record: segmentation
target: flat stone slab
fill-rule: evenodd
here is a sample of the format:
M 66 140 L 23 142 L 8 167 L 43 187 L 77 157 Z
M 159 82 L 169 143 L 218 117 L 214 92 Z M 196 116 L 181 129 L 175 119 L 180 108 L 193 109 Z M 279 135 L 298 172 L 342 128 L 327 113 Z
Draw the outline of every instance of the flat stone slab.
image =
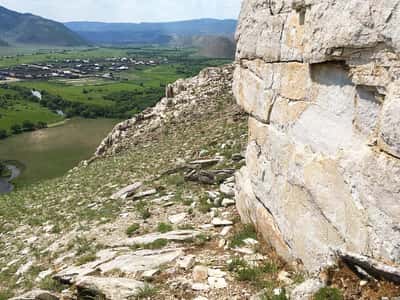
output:
M 233 222 L 232 221 L 219 218 L 214 218 L 212 221 L 212 225 L 216 226 L 214 227 L 223 226 L 229 226 L 233 225 Z
M 90 296 L 95 297 L 102 296 L 110 300 L 116 300 L 129 299 L 137 295 L 140 289 L 144 287 L 145 284 L 143 282 L 131 279 L 123 278 L 99 277 L 88 276 L 80 279 L 76 284 L 77 289 L 78 293 L 78 300 L 86 296 Z
M 218 159 L 201 159 L 203 160 L 198 160 L 192 161 L 188 164 L 193 165 L 200 165 L 202 166 L 213 165 L 218 163 L 222 160 Z
M 155 189 L 149 189 L 151 190 L 147 190 L 140 193 L 138 193 L 134 195 L 133 194 L 133 199 L 135 200 L 147 197 L 153 195 L 157 193 L 157 190 Z
M 74 282 L 76 279 L 93 274 L 98 266 L 106 262 L 111 260 L 117 256 L 117 252 L 109 249 L 105 249 L 100 251 L 96 254 L 97 258 L 95 261 L 85 264 L 81 266 L 71 266 L 64 269 L 57 273 L 54 277 L 64 282 Z
M 131 254 L 127 254 L 119 256 L 112 260 L 96 267 L 104 274 L 113 270 L 119 270 L 125 273 L 129 273 L 134 274 L 137 272 L 139 272 L 157 269 L 162 265 L 172 262 L 184 254 L 183 249 L 165 249 L 161 250 L 140 250 L 135 252 Z
M 113 194 L 110 198 L 114 200 L 121 199 L 125 199 L 130 196 L 138 189 L 142 186 L 142 184 L 141 182 L 137 182 L 123 188 L 117 192 Z
M 157 240 L 164 239 L 170 241 L 184 241 L 192 239 L 200 235 L 200 231 L 188 230 L 176 230 L 178 231 L 173 231 L 165 233 L 152 233 L 141 236 L 129 238 L 125 238 L 121 240 L 118 240 L 110 242 L 110 246 L 115 247 L 119 246 L 132 245 L 144 245 L 152 243 Z

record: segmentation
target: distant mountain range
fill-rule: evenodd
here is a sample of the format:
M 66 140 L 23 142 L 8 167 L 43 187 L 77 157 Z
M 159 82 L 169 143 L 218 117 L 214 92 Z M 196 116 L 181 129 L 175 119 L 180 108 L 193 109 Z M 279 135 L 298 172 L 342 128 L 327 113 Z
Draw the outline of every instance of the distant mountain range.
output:
M 91 45 L 146 45 L 146 44 L 181 47 L 195 47 L 199 49 L 201 55 L 212 57 L 233 57 L 235 50 L 235 44 L 233 38 L 237 24 L 237 20 L 229 20 L 205 19 L 159 23 L 112 23 L 90 22 L 69 22 L 64 24 L 30 14 L 19 13 L 0 6 L 0 48 L 12 45 L 45 46 L 56 46 L 63 47 Z
M 155 44 L 164 45 L 172 43 L 178 38 L 184 37 L 201 36 L 222 36 L 232 38 L 236 29 L 237 21 L 233 20 L 200 19 L 195 20 L 160 23 L 111 23 L 89 22 L 74 22 L 64 23 L 67 27 L 77 33 L 82 37 L 92 43 L 97 44 Z
M 6 46 L 7 44 L 16 45 L 32 45 L 55 46 L 76 46 L 88 44 L 80 36 L 69 29 L 61 23 L 45 19 L 41 17 L 30 14 L 24 14 L 16 12 L 0 6 L 0 46 Z

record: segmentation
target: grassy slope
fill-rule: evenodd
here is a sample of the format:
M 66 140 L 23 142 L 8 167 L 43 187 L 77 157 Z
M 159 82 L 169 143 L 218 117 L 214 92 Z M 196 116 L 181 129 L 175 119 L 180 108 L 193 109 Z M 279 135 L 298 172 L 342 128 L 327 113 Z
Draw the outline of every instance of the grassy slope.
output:
M 110 222 L 124 210 L 127 202 L 111 200 L 107 198 L 115 191 L 117 186 L 124 186 L 135 180 L 142 180 L 151 184 L 152 180 L 162 171 L 174 167 L 176 159 L 183 158 L 189 153 L 197 153 L 201 149 L 208 149 L 210 156 L 220 152 L 228 157 L 233 153 L 238 152 L 246 142 L 247 123 L 244 118 L 233 123 L 231 114 L 234 103 L 233 98 L 223 100 L 213 112 L 195 120 L 191 120 L 184 123 L 172 124 L 161 132 L 144 138 L 147 142 L 142 141 L 136 146 L 116 156 L 96 161 L 86 168 L 81 167 L 61 178 L 37 184 L 28 188 L 23 188 L 10 195 L 0 196 L 0 233 L 4 234 L 0 242 L 0 271 L 8 262 L 17 257 L 21 258 L 17 263 L 0 273 L 0 300 L 2 291 L 4 295 L 25 286 L 29 288 L 33 285 L 37 271 L 46 269 L 50 260 L 62 255 L 62 253 L 43 252 L 38 257 L 38 267 L 28 275 L 26 279 L 17 286 L 14 274 L 17 267 L 27 262 L 27 257 L 33 254 L 19 256 L 19 253 L 26 245 L 21 241 L 28 236 L 35 235 L 41 237 L 43 233 L 42 224 L 53 225 L 58 229 L 35 246 L 34 253 L 38 253 L 45 249 L 61 235 L 67 244 L 66 233 L 73 229 L 78 230 L 78 233 L 91 227 Z M 161 180 L 152 184 L 175 192 L 176 186 L 169 185 L 168 181 Z M 221 150 L 221 144 L 229 139 L 237 142 Z M 189 183 L 179 188 L 191 193 L 193 186 Z M 22 234 L 14 234 L 17 228 L 25 228 Z M 88 205 L 94 201 L 99 204 L 94 208 Z M 204 193 L 202 189 L 197 192 Z

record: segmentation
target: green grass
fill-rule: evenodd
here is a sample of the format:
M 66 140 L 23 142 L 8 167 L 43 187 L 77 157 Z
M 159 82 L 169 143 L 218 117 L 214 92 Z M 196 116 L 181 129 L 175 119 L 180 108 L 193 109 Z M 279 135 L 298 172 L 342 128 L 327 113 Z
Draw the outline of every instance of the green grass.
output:
M 140 225 L 136 223 L 135 223 L 131 225 L 126 229 L 126 234 L 130 237 L 138 231 L 140 227 Z
M 31 102 L 26 101 L 18 92 L 8 89 L 7 89 L 0 85 L 0 130 L 7 130 L 10 135 L 10 130 L 11 126 L 15 124 L 21 124 L 25 121 L 30 121 L 36 124 L 40 121 L 50 124 L 56 122 L 60 122 L 63 118 L 50 110 L 41 106 L 37 103 Z
M 40 121 L 49 124 L 60 122 L 64 118 L 60 116 L 43 107 L 36 103 L 22 102 L 16 102 L 12 107 L 5 109 L 0 107 L 0 129 L 7 130 L 10 135 L 11 125 L 17 124 L 21 125 L 25 121 L 30 121 L 36 124 Z
M 171 224 L 163 223 L 159 223 L 157 228 L 158 232 L 163 233 L 165 233 L 173 230 L 173 228 Z
M 322 288 L 315 294 L 313 299 L 316 300 L 342 300 L 344 299 L 342 294 L 340 290 L 336 288 L 329 287 L 325 287 L 323 288 Z
M 15 258 L 20 258 L 19 253 L 26 248 L 26 237 L 38 236 L 39 240 L 34 244 L 35 254 L 32 249 L 26 257 L 35 257 L 35 265 L 49 269 L 56 258 L 60 258 L 77 250 L 77 241 L 73 239 L 75 234 L 92 237 L 97 229 L 104 237 L 108 233 L 102 229 L 101 224 L 116 224 L 115 220 L 124 212 L 129 211 L 136 203 L 129 200 L 113 200 L 109 197 L 121 187 L 137 181 L 145 181 L 149 186 L 161 186 L 165 188 L 165 194 L 175 193 L 175 188 L 167 185 L 158 175 L 175 167 L 176 157 L 184 157 L 189 153 L 196 153 L 201 149 L 210 149 L 210 153 L 218 152 L 222 143 L 227 139 L 240 141 L 244 146 L 247 142 L 247 119 L 243 118 L 226 126 L 221 125 L 231 110 L 231 106 L 225 111 L 216 113 L 212 110 L 201 116 L 194 122 L 178 122 L 170 126 L 170 133 L 161 133 L 144 144 L 140 138 L 137 144 L 118 154 L 93 161 L 89 166 L 77 168 L 60 177 L 27 186 L 22 186 L 12 193 L 0 196 L 0 235 L 0 287 L 0 291 L 5 292 L 18 293 L 33 285 L 38 288 L 39 283 L 35 282 L 35 277 L 21 283 L 15 273 L 27 261 L 21 260 L 7 270 L 3 269 Z M 185 183 L 184 195 L 191 196 L 196 202 L 210 187 L 193 183 Z M 90 253 L 96 246 L 84 241 L 79 256 L 66 258 L 65 264 L 72 265 L 79 257 Z M 6 153 L 13 153 L 22 148 L 33 147 L 26 139 L 15 146 Z M 148 197 L 141 206 L 147 213 L 155 209 L 155 205 Z M 58 155 L 64 159 L 72 154 L 61 142 L 57 141 L 61 149 Z M 53 251 L 49 246 L 62 239 L 64 246 Z M 44 224 L 54 227 L 55 235 L 44 233 Z M 47 166 L 46 162 L 51 161 L 45 151 L 43 157 L 38 159 L 42 165 Z M 83 131 L 82 127 L 76 127 L 74 134 L 65 135 L 69 143 L 77 132 Z M 91 134 L 87 133 L 83 138 L 74 142 L 81 146 Z M 151 247 L 159 247 L 165 245 L 166 241 L 159 241 Z M 206 236 L 195 238 L 203 243 L 210 239 Z M 226 101 L 226 105 L 233 105 L 234 101 L 230 96 Z M 150 223 L 155 224 L 160 221 L 154 216 Z M 99 237 L 98 243 L 102 243 L 103 238 Z M 214 104 L 210 98 L 211 109 Z M 67 247 L 72 239 L 71 248 Z M 1 143 L 0 151 L 5 147 Z M 83 120 L 96 122 L 100 120 Z M 214 144 L 215 139 L 220 142 Z M 42 172 L 40 167 L 37 172 Z
M 144 201 L 139 201 L 135 206 L 135 207 L 137 211 L 141 217 L 141 218 L 145 220 L 149 218 L 150 218 L 151 214 L 149 209 L 148 207 L 148 203 L 147 203 Z
M 232 238 L 230 243 L 230 247 L 234 248 L 235 247 L 239 247 L 244 245 L 244 240 L 249 238 L 253 239 L 257 239 L 257 234 L 255 229 L 253 225 L 249 224 L 245 225 L 244 225 L 242 229 L 238 232 L 234 234 Z
M 156 288 L 149 285 L 150 284 L 145 284 L 144 287 L 140 288 L 139 289 L 137 294 L 135 297 L 136 300 L 147 299 L 148 299 L 156 295 L 157 294 L 157 290 Z
M 73 102 L 77 102 L 105 107 L 114 105 L 112 101 L 106 100 L 102 97 L 105 95 L 113 91 L 126 90 L 133 90 L 138 87 L 127 84 L 122 83 L 108 84 L 93 86 L 89 88 L 86 86 L 82 86 L 70 85 L 55 81 L 23 81 L 17 82 L 12 84 L 16 86 L 20 86 L 41 91 L 45 91 L 55 96 L 60 96 L 65 99 Z M 90 91 L 88 93 L 84 93 L 84 90 Z
M 257 299 L 262 300 L 288 300 L 285 290 L 281 290 L 283 291 L 278 295 L 275 295 L 273 289 L 269 288 L 271 289 L 265 289 L 264 293 Z
M 60 283 L 59 281 L 52 278 L 53 277 L 48 276 L 41 281 L 39 287 L 44 290 L 55 292 L 60 292 L 65 289 L 69 287 L 68 286 Z
M 5 58 L 5 57 L 0 58 L 0 67 L 8 67 L 20 64 L 39 63 L 43 63 L 50 62 L 58 60 L 75 59 L 89 59 L 104 58 L 116 56 L 126 56 L 128 51 L 127 49 L 109 48 L 75 49 L 55 49 L 52 53 L 48 50 L 41 53 L 33 48 L 17 48 L 9 49 L 13 51 L 11 51 L 0 53 L 0 54 L 9 56 L 15 53 L 21 53 L 21 54 L 10 57 Z
M 91 253 L 87 253 L 80 257 L 78 259 L 76 263 L 78 265 L 83 265 L 90 262 L 95 261 L 97 258 L 96 254 L 93 252 L 89 252 Z
M 145 245 L 144 246 L 145 249 L 150 249 L 155 250 L 160 249 L 168 245 L 168 240 L 166 239 L 158 239 L 153 242 Z
M 215 207 L 213 203 L 209 203 L 208 199 L 209 198 L 204 196 L 200 198 L 199 204 L 198 208 L 200 212 L 205 213 L 207 213 L 211 211 L 211 208 Z
M 269 281 L 266 280 L 265 276 L 273 276 L 277 273 L 278 269 L 276 265 L 272 262 L 266 262 L 261 265 L 250 265 L 244 260 L 240 258 L 234 258 L 228 265 L 228 270 L 235 273 L 237 280 L 251 283 L 252 284 L 257 287 L 265 287 L 265 285 L 268 285 Z

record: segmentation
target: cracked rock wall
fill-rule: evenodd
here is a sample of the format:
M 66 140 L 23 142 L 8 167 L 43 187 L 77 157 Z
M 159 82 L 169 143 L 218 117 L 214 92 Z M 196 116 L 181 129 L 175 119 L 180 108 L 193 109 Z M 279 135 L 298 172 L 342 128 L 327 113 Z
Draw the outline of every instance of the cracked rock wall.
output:
M 243 220 L 254 223 L 267 240 L 288 260 L 301 259 L 306 269 L 316 271 L 326 264 L 333 251 L 337 249 L 372 257 L 388 264 L 400 265 L 400 26 L 400 0 L 244 0 L 237 32 L 238 45 L 233 90 L 238 102 L 249 114 L 249 142 L 246 157 L 246 166 L 237 175 L 237 205 Z

